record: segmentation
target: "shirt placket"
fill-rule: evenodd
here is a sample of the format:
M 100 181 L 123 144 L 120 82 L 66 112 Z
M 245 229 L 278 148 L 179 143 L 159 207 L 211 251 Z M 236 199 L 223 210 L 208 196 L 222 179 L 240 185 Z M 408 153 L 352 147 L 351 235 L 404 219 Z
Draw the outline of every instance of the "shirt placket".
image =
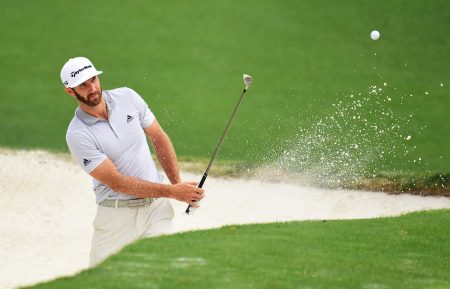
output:
M 120 135 L 118 127 L 115 124 L 114 118 L 115 114 L 114 113 L 112 110 L 108 110 L 108 123 L 111 129 L 114 133 L 118 139 L 120 139 Z

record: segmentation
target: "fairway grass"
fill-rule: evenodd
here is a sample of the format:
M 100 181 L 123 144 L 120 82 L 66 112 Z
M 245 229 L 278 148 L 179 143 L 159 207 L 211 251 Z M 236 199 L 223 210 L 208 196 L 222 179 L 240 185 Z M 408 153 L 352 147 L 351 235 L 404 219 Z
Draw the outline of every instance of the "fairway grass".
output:
M 74 288 L 171 288 L 299 288 L 362 288 L 366 289 L 379 288 L 419 288 L 450 288 L 449 264 L 450 252 L 450 210 L 439 210 L 413 213 L 398 217 L 362 220 L 330 221 L 311 221 L 238 226 L 229 226 L 214 230 L 192 232 L 141 240 L 129 246 L 94 269 L 84 271 L 75 276 L 64 278 L 27 288 L 39 289 L 62 288 L 69 289 Z
M 243 87 L 242 73 L 253 75 L 255 81 L 244 99 L 228 136 L 217 159 L 255 164 L 276 162 L 284 157 L 282 165 L 297 171 L 313 170 L 319 173 L 318 178 L 336 175 L 397 173 L 446 174 L 450 172 L 450 163 L 448 149 L 450 116 L 449 112 L 450 23 L 448 19 L 449 0 L 341 1 L 310 0 L 304 1 L 244 0 L 184 2 L 144 0 L 130 1 L 79 1 L 69 4 L 52 0 L 32 1 L 9 1 L 2 1 L 0 13 L 1 32 L 0 61 L 0 147 L 67 151 L 65 133 L 77 103 L 64 92 L 59 76 L 60 69 L 69 57 L 86 56 L 103 72 L 101 79 L 104 90 L 128 85 L 143 96 L 172 140 L 179 156 L 201 159 L 210 157 Z M 368 34 L 375 29 L 381 32 L 380 40 L 373 41 Z M 369 93 L 376 85 L 377 95 Z

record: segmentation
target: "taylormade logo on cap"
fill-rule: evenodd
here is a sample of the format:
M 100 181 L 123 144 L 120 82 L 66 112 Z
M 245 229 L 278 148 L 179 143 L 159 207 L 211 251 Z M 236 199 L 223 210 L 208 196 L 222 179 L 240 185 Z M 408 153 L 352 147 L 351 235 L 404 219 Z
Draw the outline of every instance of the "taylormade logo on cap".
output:
M 87 65 L 89 66 L 86 66 L 82 68 L 77 71 L 71 72 L 71 77 L 74 77 L 79 73 L 84 70 L 88 68 L 92 68 L 92 65 Z
M 88 58 L 82 57 L 75 57 L 77 58 L 69 59 L 63 67 L 60 74 L 62 82 L 66 88 L 71 88 L 76 87 L 85 81 L 94 76 L 98 75 L 102 73 L 102 71 L 97 71 L 94 66 Z

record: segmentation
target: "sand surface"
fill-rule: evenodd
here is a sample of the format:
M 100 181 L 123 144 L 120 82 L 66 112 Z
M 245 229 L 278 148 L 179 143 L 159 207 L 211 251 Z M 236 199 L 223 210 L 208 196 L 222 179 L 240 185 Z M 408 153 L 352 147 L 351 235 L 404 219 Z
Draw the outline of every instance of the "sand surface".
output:
M 56 155 L 41 151 L 16 151 L 0 150 L 0 241 L 0 288 L 8 289 L 73 274 L 87 267 L 89 249 L 92 232 L 91 225 L 96 209 L 95 200 L 90 178 L 67 155 Z M 187 216 L 183 213 L 186 207 L 185 203 L 173 202 L 177 214 L 174 221 L 174 227 L 177 232 L 189 230 L 212 228 L 230 224 L 257 223 L 294 220 L 370 218 L 384 216 L 394 216 L 413 211 L 443 208 L 450 208 L 450 198 L 440 197 L 427 197 L 407 195 L 390 195 L 368 192 L 318 189 L 278 183 L 268 183 L 256 180 L 247 180 L 215 178 L 212 171 L 204 187 L 207 191 L 207 196 L 202 202 L 202 207 L 191 216 Z M 198 181 L 202 176 L 183 172 L 183 179 Z

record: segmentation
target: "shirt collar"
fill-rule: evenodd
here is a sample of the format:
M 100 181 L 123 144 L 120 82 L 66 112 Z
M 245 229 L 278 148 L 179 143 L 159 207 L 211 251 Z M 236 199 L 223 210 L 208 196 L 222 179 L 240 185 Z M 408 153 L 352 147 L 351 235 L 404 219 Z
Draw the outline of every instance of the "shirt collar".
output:
M 76 116 L 78 117 L 84 122 L 88 125 L 91 126 L 95 124 L 99 121 L 102 121 L 102 119 L 93 116 L 89 114 L 83 110 L 79 107 L 77 107 L 76 112 Z M 108 112 L 109 117 L 111 113 L 115 108 L 116 104 L 116 103 L 106 91 L 103 91 L 102 94 L 103 98 L 105 99 Z

